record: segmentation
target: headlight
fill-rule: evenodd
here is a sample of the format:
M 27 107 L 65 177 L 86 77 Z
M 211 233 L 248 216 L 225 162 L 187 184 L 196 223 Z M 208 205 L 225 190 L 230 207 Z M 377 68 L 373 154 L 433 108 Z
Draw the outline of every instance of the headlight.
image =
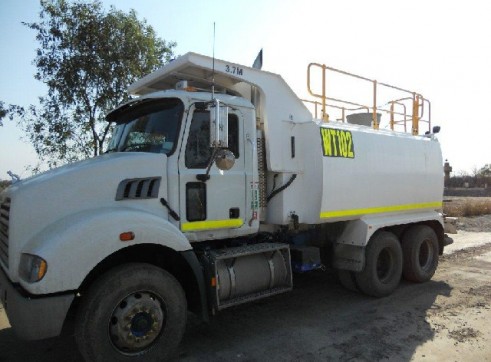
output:
M 38 282 L 44 277 L 47 271 L 47 262 L 39 256 L 28 254 L 22 254 L 21 256 L 19 268 L 19 274 L 22 279 L 30 283 Z

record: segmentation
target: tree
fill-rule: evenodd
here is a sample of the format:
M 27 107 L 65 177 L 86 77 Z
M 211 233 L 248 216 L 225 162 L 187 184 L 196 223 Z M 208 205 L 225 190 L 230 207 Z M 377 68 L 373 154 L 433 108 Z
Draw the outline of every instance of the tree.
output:
M 491 162 L 490 164 L 486 164 L 482 167 L 480 168 L 478 172 L 480 176 L 484 177 L 488 177 L 491 176 Z
M 15 105 L 7 105 L 2 101 L 0 101 L 0 126 L 3 126 L 2 120 L 7 117 L 11 120 L 13 120 L 16 115 L 22 114 L 25 112 L 23 108 L 19 106 Z
M 0 192 L 6 188 L 11 185 L 11 181 L 5 180 L 0 180 Z
M 104 115 L 111 109 L 128 99 L 126 89 L 129 84 L 160 67 L 171 59 L 176 42 L 167 42 L 157 37 L 154 29 L 143 20 L 139 20 L 134 9 L 127 14 L 112 7 L 106 12 L 99 0 L 89 2 L 78 0 L 71 2 L 64 0 L 41 0 L 40 22 L 23 23 L 37 33 L 36 38 L 39 44 L 34 62 L 37 68 L 35 78 L 45 83 L 49 89 L 47 95 L 39 98 L 40 107 L 31 106 L 16 113 L 21 117 L 21 124 L 25 130 L 38 155 L 52 167 L 65 163 L 101 154 L 111 128 L 104 120 Z
M 3 126 L 2 119 L 6 117 L 8 113 L 7 109 L 5 107 L 4 102 L 0 101 L 0 126 Z

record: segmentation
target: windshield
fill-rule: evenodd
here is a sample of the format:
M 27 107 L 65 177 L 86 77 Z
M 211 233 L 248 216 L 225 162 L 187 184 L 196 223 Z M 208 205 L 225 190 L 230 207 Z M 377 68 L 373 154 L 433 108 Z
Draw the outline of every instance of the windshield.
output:
M 139 101 L 117 110 L 110 114 L 111 120 L 117 124 L 114 130 L 107 152 L 119 151 L 120 152 L 146 152 L 172 154 L 177 143 L 178 135 L 184 107 L 182 102 L 176 98 L 163 98 L 158 99 L 148 99 Z

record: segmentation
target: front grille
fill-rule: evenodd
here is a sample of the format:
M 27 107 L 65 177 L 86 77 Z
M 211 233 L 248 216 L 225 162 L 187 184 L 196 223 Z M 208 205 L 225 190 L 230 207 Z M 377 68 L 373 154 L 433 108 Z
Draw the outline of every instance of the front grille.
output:
M 0 259 L 8 268 L 8 260 L 9 238 L 9 224 L 10 206 L 11 202 L 10 198 L 6 198 L 0 206 Z

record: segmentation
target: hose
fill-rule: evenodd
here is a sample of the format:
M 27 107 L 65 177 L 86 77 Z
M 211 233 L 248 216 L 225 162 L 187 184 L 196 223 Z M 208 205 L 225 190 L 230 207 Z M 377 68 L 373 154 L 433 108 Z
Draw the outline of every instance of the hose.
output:
M 293 174 L 287 182 L 282 186 L 275 190 L 273 190 L 267 198 L 267 202 L 268 202 L 275 196 L 290 186 L 297 176 L 297 174 Z

